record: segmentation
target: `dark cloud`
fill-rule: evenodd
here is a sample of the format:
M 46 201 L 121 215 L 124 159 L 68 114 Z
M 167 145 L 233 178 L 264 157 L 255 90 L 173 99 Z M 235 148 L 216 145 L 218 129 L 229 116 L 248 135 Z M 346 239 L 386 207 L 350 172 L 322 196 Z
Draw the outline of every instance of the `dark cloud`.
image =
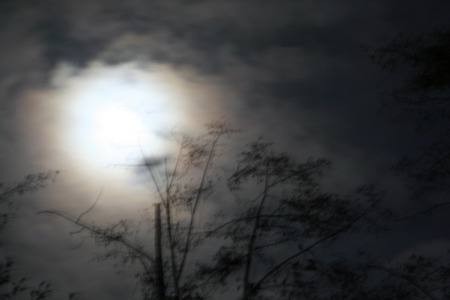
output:
M 44 46 L 43 57 L 47 63 L 50 70 L 54 68 L 60 61 L 66 61 L 77 65 L 82 66 L 98 52 L 102 49 L 100 41 L 93 41 L 73 38 L 71 32 L 73 31 L 72 24 L 62 16 L 54 14 L 49 14 L 44 17 L 43 20 L 39 21 L 33 29 L 32 34 L 38 36 Z

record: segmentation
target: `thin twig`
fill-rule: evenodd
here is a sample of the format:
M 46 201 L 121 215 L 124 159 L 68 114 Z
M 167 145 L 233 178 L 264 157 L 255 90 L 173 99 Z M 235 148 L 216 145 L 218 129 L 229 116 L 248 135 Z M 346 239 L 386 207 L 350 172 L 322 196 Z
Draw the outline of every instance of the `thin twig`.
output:
M 100 189 L 100 191 L 96 199 L 92 205 L 85 211 L 79 215 L 76 221 L 77 224 L 80 220 L 81 222 L 82 217 L 94 209 L 94 208 L 98 202 L 102 194 L 103 188 L 102 186 Z

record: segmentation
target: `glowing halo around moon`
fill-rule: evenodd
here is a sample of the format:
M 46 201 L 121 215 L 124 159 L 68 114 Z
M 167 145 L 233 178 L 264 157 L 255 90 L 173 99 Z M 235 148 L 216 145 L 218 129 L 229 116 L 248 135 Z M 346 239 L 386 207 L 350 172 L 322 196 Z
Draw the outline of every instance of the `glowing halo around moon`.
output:
M 117 67 L 97 66 L 76 77 L 66 81 L 64 89 L 68 103 L 66 107 L 67 112 L 70 117 L 66 127 L 66 143 L 71 149 L 71 153 L 78 161 L 101 167 L 120 165 L 135 164 L 145 155 L 162 155 L 168 151 L 168 141 L 162 138 L 159 132 L 166 132 L 183 119 L 180 113 L 175 110 L 178 106 L 176 98 L 180 96 L 174 92 L 173 85 L 169 86 L 161 75 L 157 76 L 129 64 Z

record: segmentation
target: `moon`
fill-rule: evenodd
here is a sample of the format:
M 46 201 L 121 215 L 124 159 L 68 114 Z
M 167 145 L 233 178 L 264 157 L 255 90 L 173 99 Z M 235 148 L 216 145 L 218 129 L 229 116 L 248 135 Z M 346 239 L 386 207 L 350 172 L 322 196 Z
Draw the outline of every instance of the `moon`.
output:
M 146 136 L 146 129 L 139 112 L 130 108 L 126 102 L 116 100 L 110 102 L 97 104 L 93 103 L 85 103 L 80 109 L 80 119 L 77 126 L 74 129 L 75 137 L 82 153 L 88 158 L 108 163 L 122 163 L 128 159 L 140 147 L 144 147 Z
M 68 124 L 68 143 L 72 149 L 73 155 L 78 161 L 104 167 L 115 165 L 123 165 L 135 163 L 145 155 L 160 155 L 167 150 L 167 142 L 161 136 L 160 132 L 170 130 L 179 118 L 179 114 L 174 110 L 176 106 L 173 93 L 161 78 L 152 77 L 148 73 L 133 66 L 127 65 L 115 68 L 97 66 L 90 71 L 80 76 L 75 80 L 66 82 L 65 90 L 70 93 L 68 109 L 70 120 Z
M 144 126 L 137 113 L 133 111 L 112 103 L 94 114 L 95 123 L 93 127 L 95 138 L 97 140 L 106 148 L 118 148 L 130 146 L 137 144 L 139 144 L 139 135 L 144 132 Z

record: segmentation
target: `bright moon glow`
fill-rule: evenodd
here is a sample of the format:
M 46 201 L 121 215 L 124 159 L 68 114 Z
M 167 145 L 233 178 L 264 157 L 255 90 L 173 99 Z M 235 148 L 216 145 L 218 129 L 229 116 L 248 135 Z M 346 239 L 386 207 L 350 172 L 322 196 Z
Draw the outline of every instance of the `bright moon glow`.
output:
M 146 139 L 145 134 L 146 130 L 142 120 L 137 111 L 133 111 L 124 104 L 120 105 L 117 103 L 107 104 L 102 104 L 101 106 L 89 105 L 82 112 L 83 117 L 79 122 L 76 129 L 79 139 L 84 143 L 80 146 L 85 149 L 86 155 L 92 155 L 95 159 L 108 160 L 114 160 L 118 163 L 122 162 L 138 148 L 143 146 Z
M 117 145 L 119 147 L 132 145 L 139 141 L 139 133 L 144 133 L 144 126 L 136 113 L 113 105 L 96 114 L 96 119 L 97 123 L 94 129 L 96 131 L 96 135 L 101 142 L 113 146 Z
M 127 165 L 135 164 L 145 155 L 161 155 L 167 153 L 169 141 L 161 137 L 160 132 L 167 132 L 181 120 L 180 114 L 175 111 L 177 95 L 173 92 L 174 87 L 169 88 L 168 84 L 162 78 L 148 75 L 149 73 L 129 65 L 118 67 L 97 67 L 67 83 L 66 90 L 69 95 L 70 101 L 68 108 L 70 119 L 67 137 L 72 153 L 79 160 L 103 167 L 114 165 Z

